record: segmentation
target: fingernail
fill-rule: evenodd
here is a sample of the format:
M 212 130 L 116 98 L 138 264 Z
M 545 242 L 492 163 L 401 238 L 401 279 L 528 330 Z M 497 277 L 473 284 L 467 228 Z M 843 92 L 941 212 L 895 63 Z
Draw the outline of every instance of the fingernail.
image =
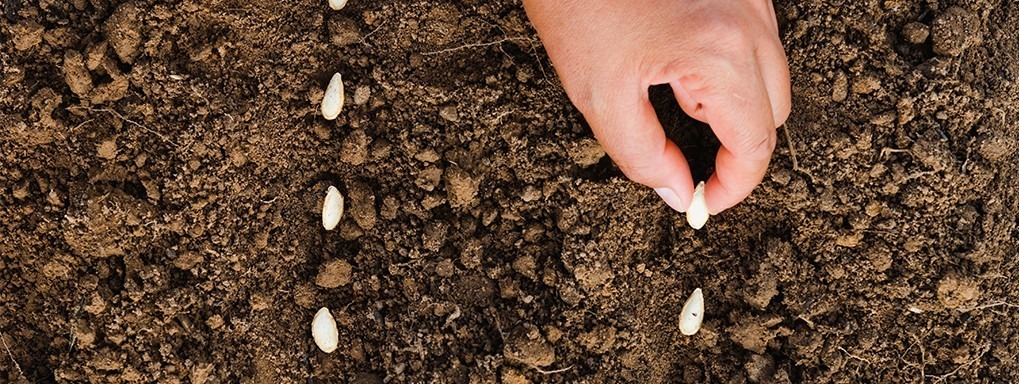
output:
M 685 206 L 682 201 L 676 193 L 670 188 L 664 187 L 659 188 L 654 188 L 655 192 L 673 209 L 681 213 L 685 213 Z

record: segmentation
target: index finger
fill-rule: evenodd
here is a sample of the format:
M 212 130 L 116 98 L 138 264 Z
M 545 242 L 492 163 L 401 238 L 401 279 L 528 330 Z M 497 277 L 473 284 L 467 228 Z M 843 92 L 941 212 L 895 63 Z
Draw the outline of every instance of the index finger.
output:
M 748 61 L 713 63 L 712 76 L 698 74 L 681 77 L 678 82 L 703 108 L 703 115 L 721 143 L 715 162 L 715 171 L 705 186 L 705 199 L 710 213 L 715 214 L 733 206 L 746 198 L 765 176 L 776 141 L 775 125 L 770 98 L 756 62 Z

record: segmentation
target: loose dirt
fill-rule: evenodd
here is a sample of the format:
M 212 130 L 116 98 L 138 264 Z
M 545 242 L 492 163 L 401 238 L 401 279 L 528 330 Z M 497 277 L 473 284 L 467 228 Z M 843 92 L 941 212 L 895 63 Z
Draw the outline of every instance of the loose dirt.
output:
M 597 145 L 580 114 L 570 105 L 519 3 L 512 1 L 355 1 L 337 13 L 323 1 L 42 1 L 4 0 L 0 34 L 0 382 L 164 382 L 168 383 L 385 382 L 494 383 L 569 382 L 1011 382 L 1019 380 L 1017 217 L 1019 213 L 1019 7 L 1009 1 L 780 1 L 775 4 L 791 68 L 794 107 L 765 180 L 749 199 L 694 232 L 649 189 L 626 181 Z M 701 178 L 709 173 L 717 144 L 707 128 L 682 115 L 666 87 L 651 89 L 660 117 Z M 310 321 L 320 306 L 331 307 L 340 328 L 340 350 L 324 355 L 310 339 Z M 708 312 L 701 333 L 687 338 L 678 331 L 678 315 L 688 294 L 702 287 Z M 349 100 L 338 120 L 326 121 L 317 113 L 324 86 L 334 72 L 343 73 Z M 336 231 L 323 231 L 318 211 L 329 184 L 348 197 L 347 214 Z

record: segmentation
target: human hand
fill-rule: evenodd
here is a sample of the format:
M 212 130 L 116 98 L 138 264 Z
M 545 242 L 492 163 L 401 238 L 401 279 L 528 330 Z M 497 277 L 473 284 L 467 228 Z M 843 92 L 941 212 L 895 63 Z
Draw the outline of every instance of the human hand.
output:
M 767 0 L 712 1 L 708 0 L 523 0 L 528 16 L 539 34 L 567 94 L 586 119 L 603 148 L 630 179 L 653 188 L 675 210 L 684 212 L 690 204 L 694 187 L 689 166 L 679 148 L 667 138 L 649 100 L 648 89 L 651 85 L 670 84 L 681 108 L 691 117 L 710 125 L 721 143 L 715 162 L 715 171 L 705 186 L 705 198 L 710 213 L 715 214 L 744 200 L 764 177 L 776 140 L 775 128 L 785 122 L 790 110 L 789 74 L 772 3 Z

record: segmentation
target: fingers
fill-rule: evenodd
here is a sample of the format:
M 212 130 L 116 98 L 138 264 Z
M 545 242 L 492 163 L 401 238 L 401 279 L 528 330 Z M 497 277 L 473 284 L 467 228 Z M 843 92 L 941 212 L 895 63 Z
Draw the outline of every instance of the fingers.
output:
M 762 79 L 765 85 L 772 108 L 772 112 L 776 127 L 781 126 L 789 116 L 791 108 L 790 83 L 790 77 L 787 60 L 783 49 L 779 41 L 775 40 L 763 44 L 756 50 L 755 54 L 758 61 Z
M 715 172 L 705 186 L 705 197 L 710 213 L 715 214 L 744 200 L 760 182 L 766 172 L 775 143 L 775 119 L 767 87 L 755 59 L 709 60 L 714 62 L 699 63 L 686 75 L 679 78 L 679 82 L 692 98 L 700 103 L 704 117 L 722 144 L 716 157 Z
M 684 213 L 692 198 L 693 186 L 689 167 L 685 158 L 677 146 L 667 138 L 650 102 L 647 90 L 636 86 L 609 97 L 602 105 L 582 111 L 601 145 L 629 179 L 653 188 L 671 208 Z
M 703 123 L 707 123 L 705 115 L 701 104 L 693 99 L 683 86 L 677 81 L 672 81 L 670 84 L 677 101 L 683 111 L 689 116 Z

